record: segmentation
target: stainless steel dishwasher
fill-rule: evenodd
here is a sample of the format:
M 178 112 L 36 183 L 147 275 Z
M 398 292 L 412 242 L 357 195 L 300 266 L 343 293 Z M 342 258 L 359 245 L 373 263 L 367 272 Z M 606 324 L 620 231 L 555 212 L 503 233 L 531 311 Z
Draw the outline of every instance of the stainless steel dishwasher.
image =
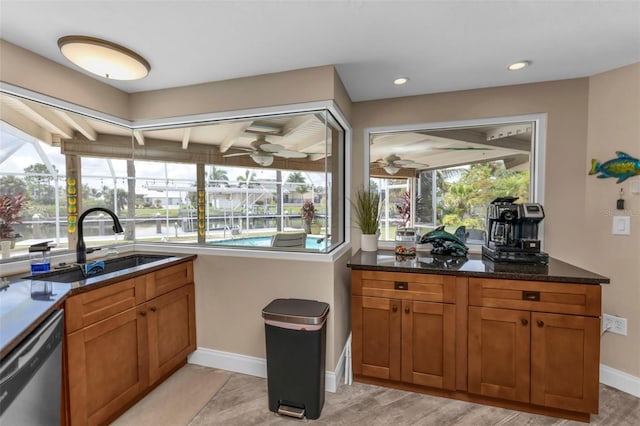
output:
M 59 425 L 61 410 L 61 377 L 62 355 L 63 319 L 63 310 L 56 310 L 45 320 L 0 362 L 0 422 L 3 426 L 24 425 Z

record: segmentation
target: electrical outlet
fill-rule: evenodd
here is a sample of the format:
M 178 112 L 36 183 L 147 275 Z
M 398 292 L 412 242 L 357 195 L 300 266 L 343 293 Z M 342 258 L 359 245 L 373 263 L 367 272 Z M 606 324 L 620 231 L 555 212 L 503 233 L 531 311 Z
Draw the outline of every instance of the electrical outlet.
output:
M 602 324 L 603 332 L 607 332 L 608 331 L 613 333 L 622 335 L 627 336 L 627 319 L 625 318 L 607 314 L 603 314 Z

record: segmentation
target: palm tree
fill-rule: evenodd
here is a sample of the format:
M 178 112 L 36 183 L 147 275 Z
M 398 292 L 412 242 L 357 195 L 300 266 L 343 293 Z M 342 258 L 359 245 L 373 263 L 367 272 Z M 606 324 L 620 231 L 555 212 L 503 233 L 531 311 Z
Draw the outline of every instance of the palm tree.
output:
M 221 187 L 223 181 L 229 182 L 227 171 L 223 169 L 219 169 L 214 166 L 211 166 L 210 174 L 208 177 L 208 182 L 210 186 Z
M 239 176 L 236 178 L 239 183 L 239 187 L 242 187 L 243 185 L 247 185 L 247 187 L 253 187 L 254 184 L 251 182 L 255 181 L 256 177 L 257 177 L 256 173 L 250 170 L 246 170 L 244 176 Z
M 301 185 L 296 185 L 295 192 L 299 193 L 301 199 L 303 194 L 309 191 L 309 185 L 306 185 L 306 179 L 301 172 L 293 172 L 287 177 L 287 182 L 292 183 L 301 183 Z

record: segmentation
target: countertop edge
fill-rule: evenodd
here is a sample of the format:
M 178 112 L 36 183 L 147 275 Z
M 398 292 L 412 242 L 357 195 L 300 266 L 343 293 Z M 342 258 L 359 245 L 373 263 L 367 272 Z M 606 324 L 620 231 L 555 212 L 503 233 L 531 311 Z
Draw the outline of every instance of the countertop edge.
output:
M 492 278 L 516 280 L 550 282 L 558 282 L 597 285 L 610 283 L 609 279 L 605 277 L 598 279 L 580 278 L 560 276 L 553 276 L 537 274 L 528 274 L 525 278 L 522 274 L 503 272 L 481 272 L 461 271 L 439 270 L 426 270 L 419 268 L 397 267 L 374 266 L 364 265 L 358 265 L 348 264 L 348 267 L 353 270 L 372 270 L 386 272 L 397 272 L 444 275 L 465 276 L 479 278 Z
M 550 256 L 548 264 L 538 264 L 498 263 L 492 262 L 482 256 L 472 255 L 467 258 L 457 258 L 438 256 L 403 257 L 398 259 L 393 251 L 379 250 L 376 252 L 365 252 L 359 251 L 352 256 L 346 266 L 353 270 L 368 270 L 373 271 L 461 276 L 476 278 L 507 279 L 511 280 L 581 284 L 592 285 L 610 284 L 610 279 L 601 275 L 581 268 Z M 506 270 L 494 270 L 494 268 L 502 268 Z

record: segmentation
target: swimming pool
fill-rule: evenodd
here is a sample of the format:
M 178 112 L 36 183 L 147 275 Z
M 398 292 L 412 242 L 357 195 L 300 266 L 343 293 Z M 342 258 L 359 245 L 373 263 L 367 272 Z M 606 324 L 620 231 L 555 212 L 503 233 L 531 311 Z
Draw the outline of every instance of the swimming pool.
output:
M 256 247 L 271 247 L 271 236 L 259 236 L 257 237 L 247 237 L 224 240 L 207 243 L 213 245 L 235 246 Z M 326 247 L 326 240 L 322 237 L 313 237 L 307 236 L 305 246 L 306 249 L 311 250 L 324 250 Z

